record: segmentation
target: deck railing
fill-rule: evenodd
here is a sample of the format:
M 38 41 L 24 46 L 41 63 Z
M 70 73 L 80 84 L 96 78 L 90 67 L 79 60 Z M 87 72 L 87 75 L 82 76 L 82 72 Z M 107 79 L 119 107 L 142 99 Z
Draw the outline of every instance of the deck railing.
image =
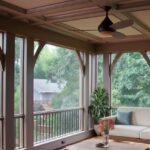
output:
M 16 115 L 14 116 L 15 120 L 15 143 L 16 149 L 20 149 L 23 148 L 23 139 L 24 135 L 23 137 L 24 131 L 23 133 L 24 129 L 23 125 L 24 119 L 24 115 L 22 114 L 18 114 L 20 115 Z
M 82 126 L 83 108 L 72 108 L 74 109 L 57 110 L 53 111 L 41 112 L 35 112 L 34 115 L 34 144 L 39 143 L 44 141 L 49 140 L 63 136 L 65 136 L 73 133 L 78 132 L 82 130 Z
M 34 115 L 34 142 L 35 144 L 43 142 L 49 140 L 57 138 L 78 132 L 82 131 L 83 119 L 83 108 L 71 108 L 73 109 L 58 110 L 39 112 L 35 112 Z M 20 149 L 23 148 L 23 144 L 24 138 L 23 140 L 24 134 L 24 114 L 14 115 L 15 121 L 15 135 L 16 149 Z M 3 117 L 0 117 L 0 147 L 2 147 L 3 141 Z M 112 107 L 111 109 L 111 113 L 112 115 L 116 114 L 117 109 L 116 107 Z

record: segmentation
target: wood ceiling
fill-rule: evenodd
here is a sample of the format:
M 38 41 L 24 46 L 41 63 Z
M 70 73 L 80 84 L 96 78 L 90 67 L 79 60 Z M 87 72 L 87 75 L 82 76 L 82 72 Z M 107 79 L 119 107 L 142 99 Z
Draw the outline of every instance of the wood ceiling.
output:
M 85 41 L 96 44 L 107 43 L 115 43 L 121 41 L 133 41 L 141 39 L 144 40 L 150 39 L 150 0 L 0 0 L 0 14 L 8 17 L 14 20 L 18 20 L 29 24 L 33 26 L 38 26 L 66 35 Z M 105 15 L 103 8 L 106 4 L 112 6 L 112 10 L 110 12 L 110 19 L 114 22 L 116 22 L 130 18 L 134 21 L 134 24 L 130 27 L 118 30 L 126 35 L 126 37 L 122 39 L 115 38 L 110 36 L 105 36 L 98 33 L 97 28 L 101 21 L 104 19 Z M 75 31 L 77 29 L 84 30 L 93 29 L 96 31 Z

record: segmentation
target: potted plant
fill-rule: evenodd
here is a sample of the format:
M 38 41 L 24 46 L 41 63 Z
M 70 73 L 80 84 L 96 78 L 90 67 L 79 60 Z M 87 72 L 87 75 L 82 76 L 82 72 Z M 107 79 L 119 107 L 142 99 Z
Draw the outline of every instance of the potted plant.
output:
M 109 115 L 110 114 L 109 110 L 110 111 L 109 101 L 108 94 L 104 88 L 99 87 L 98 86 L 92 94 L 91 99 L 91 105 L 89 107 L 89 111 L 93 120 L 94 124 L 94 128 L 96 133 L 99 135 L 101 133 L 98 131 L 99 125 L 98 127 L 99 119 Z

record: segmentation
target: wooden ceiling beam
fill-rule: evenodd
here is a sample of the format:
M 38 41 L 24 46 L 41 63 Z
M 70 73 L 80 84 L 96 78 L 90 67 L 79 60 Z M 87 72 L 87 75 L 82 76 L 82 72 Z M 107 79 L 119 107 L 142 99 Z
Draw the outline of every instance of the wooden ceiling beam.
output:
M 88 0 L 77 0 L 75 1 L 68 1 L 62 4 L 60 3 L 57 4 L 40 7 L 38 9 L 34 8 L 32 10 L 30 9 L 27 11 L 29 15 L 36 16 L 41 15 L 42 13 L 42 15 L 46 14 L 55 15 L 61 12 L 62 13 L 69 11 L 83 9 L 83 10 L 87 8 L 96 7 L 95 5 L 89 2 L 86 1 Z
M 140 1 L 134 2 L 134 1 L 130 3 L 124 3 L 120 4 L 122 3 L 116 5 L 116 9 L 121 12 L 131 12 L 135 11 L 148 10 L 150 9 L 150 1 L 148 0 L 142 0 L 144 1 Z
M 101 12 L 103 11 L 98 8 L 99 7 L 94 6 L 92 7 L 86 7 L 84 8 L 85 7 L 81 8 L 73 9 L 75 8 L 64 11 L 60 11 L 52 13 L 54 12 L 53 11 L 49 12 L 51 13 L 47 12 L 43 15 L 47 17 L 56 16 L 68 14 L 73 14 L 83 12 L 87 12 L 92 11 L 96 9 Z
M 47 16 L 46 15 L 52 16 L 59 15 L 60 15 L 67 12 L 70 13 L 75 12 L 73 11 L 78 11 L 82 9 L 84 11 L 88 10 L 87 9 L 95 8 L 97 7 L 90 4 L 81 3 L 83 4 L 79 4 L 77 5 L 78 4 L 61 7 L 56 8 L 58 7 L 52 9 L 48 8 L 50 9 L 44 9 L 44 10 L 40 12 L 41 11 L 37 11 L 30 13 L 29 11 L 28 13 L 23 15 L 23 17 L 30 16 L 32 17 L 35 16 L 33 17 L 37 16 L 35 17 L 43 15 Z M 18 17 L 16 16 L 16 18 L 22 18 L 18 16 Z
M 52 31 L 38 27 L 32 26 L 26 23 L 21 22 L 13 20 L 3 16 L 0 16 L 0 29 L 3 31 L 5 31 L 16 34 L 16 35 L 32 37 L 33 38 L 36 40 L 38 40 L 50 43 L 52 44 L 61 46 L 66 47 L 72 49 L 77 49 L 81 51 L 89 52 L 90 53 L 94 53 L 94 46 L 88 42 L 87 42 L 68 36 Z
M 100 8 L 106 6 L 111 6 L 115 9 L 116 9 L 121 12 L 129 12 L 143 10 L 147 10 L 145 9 L 149 10 L 150 8 L 150 1 L 148 0 L 137 1 L 131 0 L 133 1 L 129 0 L 131 1 L 114 0 L 104 0 L 106 1 L 102 0 L 103 1 L 99 0 L 89 0 L 87 1 L 91 2 L 96 5 L 100 7 Z
M 26 18 L 33 21 L 35 23 L 29 23 L 34 26 L 37 25 L 41 25 L 43 26 L 44 24 L 44 28 L 51 29 L 57 32 L 59 31 L 59 33 L 63 33 L 63 34 L 78 38 L 78 39 L 82 39 L 83 41 L 83 39 L 89 41 L 93 41 L 93 38 L 95 42 L 99 43 L 103 40 L 102 39 L 98 39 L 98 37 L 96 40 L 94 36 L 89 36 L 89 33 L 88 35 L 86 34 L 81 33 L 77 32 L 72 32 L 68 30 L 63 31 L 61 30 L 65 30 L 64 29 L 56 27 L 57 25 L 56 26 L 54 25 L 55 26 L 57 30 L 56 31 L 53 27 L 52 28 L 53 24 L 49 23 L 44 20 L 34 17 L 28 16 L 26 16 Z M 14 14 L 16 16 L 20 16 L 21 18 L 25 18 L 21 16 L 25 15 L 15 10 L 10 9 L 5 7 L 2 7 L 2 10 L 11 13 L 9 14 Z M 14 16 L 13 18 L 15 18 Z M 69 33 L 70 32 L 72 33 Z
M 102 15 L 103 14 L 104 16 L 104 13 L 99 12 L 101 11 L 94 10 L 93 11 L 80 13 L 81 12 L 74 14 L 69 14 L 57 16 L 51 17 L 46 20 L 47 23 L 51 24 L 61 22 L 73 21 L 74 20 L 85 19 L 94 17 L 98 17 Z
M 53 13 L 53 11 L 59 12 L 62 11 L 66 11 L 67 8 L 67 10 L 70 9 L 68 10 L 74 9 L 78 9 L 84 7 L 82 8 L 89 7 L 93 6 L 94 5 L 88 2 L 86 1 L 88 0 L 76 0 L 74 1 L 66 1 L 58 3 L 48 5 L 42 6 L 36 8 L 28 9 L 27 13 L 32 14 L 36 14 L 40 12 L 42 13 L 43 12 L 48 11 Z
M 150 50 L 150 39 L 148 40 L 144 40 L 130 41 L 126 41 L 128 42 L 124 41 L 123 42 L 119 41 L 118 43 L 108 43 L 102 44 L 98 46 L 97 45 L 96 52 L 99 53 L 121 53 L 128 52 L 145 51 Z
M 0 8 L 3 7 L 7 7 L 7 8 L 15 10 L 21 13 L 27 13 L 27 10 L 18 6 L 14 5 L 4 1 L 0 1 Z

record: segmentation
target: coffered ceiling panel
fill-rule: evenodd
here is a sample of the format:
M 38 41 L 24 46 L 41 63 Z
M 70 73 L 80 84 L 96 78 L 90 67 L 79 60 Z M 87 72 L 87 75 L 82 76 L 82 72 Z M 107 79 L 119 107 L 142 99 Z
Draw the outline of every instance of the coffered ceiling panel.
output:
M 143 23 L 150 28 L 150 10 L 142 10 L 144 11 L 140 11 L 132 12 L 131 14 L 141 21 Z

